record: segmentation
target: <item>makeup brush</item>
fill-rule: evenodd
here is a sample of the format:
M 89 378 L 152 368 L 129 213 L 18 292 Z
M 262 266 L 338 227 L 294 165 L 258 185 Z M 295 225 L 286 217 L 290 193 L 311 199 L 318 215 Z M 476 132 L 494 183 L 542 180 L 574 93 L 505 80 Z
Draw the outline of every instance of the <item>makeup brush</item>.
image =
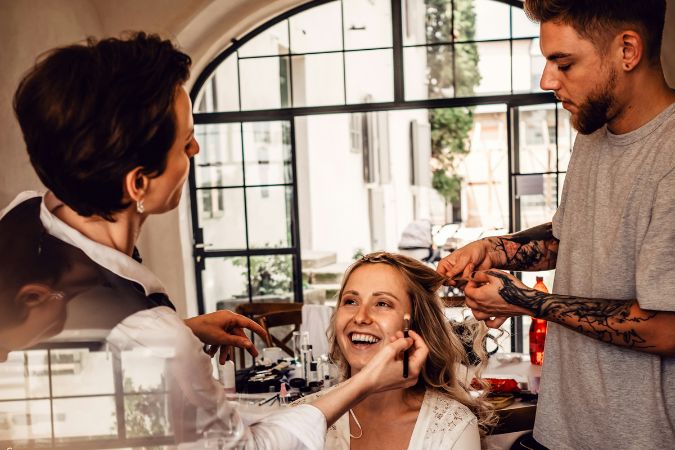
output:
M 406 349 L 403 356 L 403 377 L 406 378 L 408 377 L 409 361 L 408 351 Z M 405 338 L 409 337 L 410 314 L 406 313 L 404 316 L 404 326 L 403 333 Z

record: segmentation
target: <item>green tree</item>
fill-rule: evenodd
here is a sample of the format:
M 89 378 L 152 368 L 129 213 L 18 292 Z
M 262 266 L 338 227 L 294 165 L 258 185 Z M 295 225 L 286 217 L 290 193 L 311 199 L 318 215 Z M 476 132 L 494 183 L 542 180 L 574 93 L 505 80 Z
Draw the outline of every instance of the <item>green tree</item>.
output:
M 431 130 L 432 162 L 433 168 L 432 187 L 445 199 L 446 215 L 448 205 L 457 203 L 460 199 L 462 177 L 458 173 L 458 163 L 470 150 L 469 133 L 473 124 L 473 113 L 471 108 L 429 109 L 429 119 Z M 479 56 L 475 43 L 427 46 L 428 82 L 429 98 L 447 97 L 451 92 L 456 96 L 472 96 L 481 78 L 478 69 Z M 428 43 L 459 41 L 472 41 L 475 37 L 475 13 L 473 0 L 454 0 L 454 13 L 451 0 L 426 0 L 426 37 Z

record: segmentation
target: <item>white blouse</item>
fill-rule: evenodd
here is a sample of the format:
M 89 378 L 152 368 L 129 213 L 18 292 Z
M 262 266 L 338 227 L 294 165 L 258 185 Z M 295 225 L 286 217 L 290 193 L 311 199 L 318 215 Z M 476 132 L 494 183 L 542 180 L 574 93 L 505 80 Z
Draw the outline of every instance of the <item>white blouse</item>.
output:
M 467 407 L 455 400 L 435 390 L 427 389 L 411 437 L 408 450 L 446 449 L 467 450 L 480 450 L 480 436 L 476 417 Z M 349 418 L 348 413 L 340 417 L 327 431 L 325 450 L 348 450 L 350 446 L 350 433 Z M 300 405 L 311 402 L 329 390 L 310 395 L 298 401 L 292 405 Z

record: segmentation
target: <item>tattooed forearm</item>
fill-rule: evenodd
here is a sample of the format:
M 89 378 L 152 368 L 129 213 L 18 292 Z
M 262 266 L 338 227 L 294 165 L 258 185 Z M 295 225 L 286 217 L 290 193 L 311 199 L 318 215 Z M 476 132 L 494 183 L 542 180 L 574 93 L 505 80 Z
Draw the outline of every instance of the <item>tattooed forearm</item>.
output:
M 516 286 L 511 279 L 503 273 L 489 270 L 488 274 L 500 279 L 503 285 L 498 292 L 507 303 L 525 308 L 531 311 L 535 317 L 559 323 L 586 335 L 602 341 L 636 349 L 648 349 L 653 348 L 655 344 L 647 339 L 645 332 L 650 325 L 649 321 L 655 318 L 658 312 L 640 310 L 635 300 L 590 299 L 564 295 L 549 294 L 530 289 L 522 289 Z
M 503 262 L 502 268 L 510 270 L 547 270 L 555 268 L 559 241 L 553 235 L 551 222 L 510 235 L 498 237 L 488 238 L 494 252 L 501 253 Z

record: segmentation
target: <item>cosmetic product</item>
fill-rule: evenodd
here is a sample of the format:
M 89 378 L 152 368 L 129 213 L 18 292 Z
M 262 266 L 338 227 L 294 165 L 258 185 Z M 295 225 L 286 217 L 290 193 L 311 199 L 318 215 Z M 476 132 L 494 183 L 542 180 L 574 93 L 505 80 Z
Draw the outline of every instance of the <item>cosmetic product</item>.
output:
M 235 372 L 235 366 L 233 361 L 229 360 L 219 367 L 219 374 L 220 380 L 224 387 L 226 393 L 236 393 Z
M 408 351 L 406 349 L 403 356 L 403 377 L 406 378 L 408 377 L 409 361 Z M 408 338 L 409 334 L 410 319 L 410 315 L 406 313 L 404 316 L 404 326 L 403 333 L 405 338 Z

